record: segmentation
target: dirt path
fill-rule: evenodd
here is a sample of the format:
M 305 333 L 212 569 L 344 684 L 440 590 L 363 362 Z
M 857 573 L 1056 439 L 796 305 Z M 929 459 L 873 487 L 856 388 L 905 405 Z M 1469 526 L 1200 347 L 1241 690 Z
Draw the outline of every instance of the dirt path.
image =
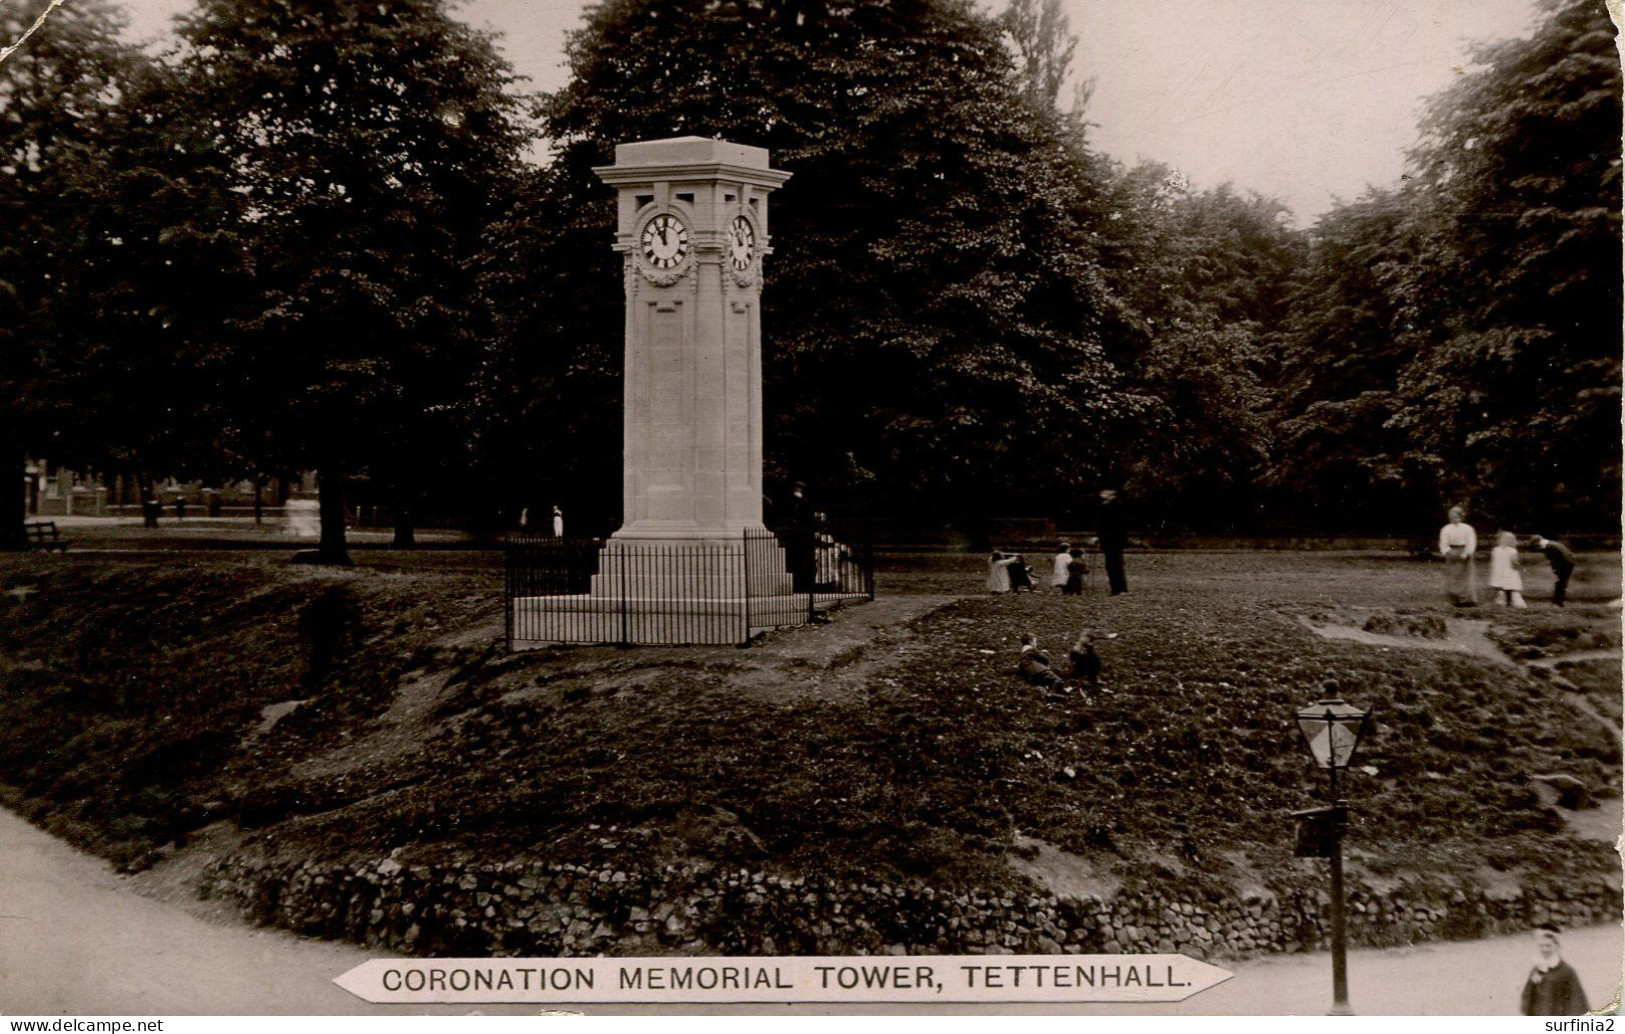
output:
M 8 812 L 0 811 L 0 1010 L 13 1015 L 107 1015 L 464 1014 L 471 1009 L 370 1005 L 331 984 L 331 979 L 366 959 L 388 953 L 305 939 L 230 923 L 209 923 L 179 906 L 142 897 L 104 864 L 48 836 Z M 1507 1014 L 1516 1012 L 1517 995 L 1531 960 L 1527 936 L 1351 953 L 1350 994 L 1356 1010 L 1368 1014 Z M 1329 962 L 1324 955 L 1289 955 L 1229 964 L 1235 978 L 1182 1004 L 1134 1007 L 1134 1012 L 1194 1014 L 1321 1013 L 1329 1003 Z M 1571 931 L 1565 938 L 1565 955 L 1578 971 L 1595 1007 L 1602 1005 L 1617 988 L 1623 946 L 1618 926 Z M 910 1008 L 804 1006 L 745 1010 L 800 1015 L 885 1012 L 910 1013 Z M 700 1008 L 595 1006 L 583 1011 L 658 1014 L 706 1011 Z M 1033 1006 L 952 1009 L 965 1014 L 1051 1011 Z M 536 1015 L 539 1006 L 481 1006 L 485 1014 Z M 1126 1008 L 1086 1007 L 1090 1013 L 1125 1012 Z
M 1510 666 L 1517 665 L 1486 635 L 1489 622 L 1460 619 L 1446 620 L 1447 634 L 1445 638 L 1437 639 L 1369 632 L 1361 628 L 1343 624 L 1319 622 L 1300 616 L 1299 622 L 1322 638 L 1352 641 L 1380 647 L 1396 649 L 1426 649 L 1471 654 L 1493 662 Z
M 1619 650 L 1602 649 L 1580 651 L 1556 656 L 1531 659 L 1524 662 L 1527 666 L 1554 669 L 1567 665 L 1600 660 L 1612 660 L 1619 659 L 1621 655 Z

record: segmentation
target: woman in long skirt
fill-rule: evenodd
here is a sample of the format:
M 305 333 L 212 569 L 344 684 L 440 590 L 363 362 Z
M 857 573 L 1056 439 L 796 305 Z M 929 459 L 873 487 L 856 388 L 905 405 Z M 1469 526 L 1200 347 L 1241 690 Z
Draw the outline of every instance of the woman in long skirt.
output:
M 1448 512 L 1449 522 L 1440 530 L 1439 551 L 1445 562 L 1444 580 L 1446 593 L 1454 605 L 1460 607 L 1475 606 L 1477 602 L 1473 559 L 1476 553 L 1477 542 L 1475 530 L 1464 522 L 1464 510 L 1460 507 L 1452 507 Z

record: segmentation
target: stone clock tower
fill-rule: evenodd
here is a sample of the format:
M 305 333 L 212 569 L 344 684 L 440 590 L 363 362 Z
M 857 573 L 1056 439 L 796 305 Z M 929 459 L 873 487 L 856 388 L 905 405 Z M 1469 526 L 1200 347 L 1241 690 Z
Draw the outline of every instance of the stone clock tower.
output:
M 615 164 L 593 170 L 619 193 L 616 250 L 624 255 L 625 333 L 623 524 L 609 544 L 738 543 L 742 530 L 762 530 L 761 269 L 769 249 L 768 194 L 790 177 L 769 167 L 767 150 L 695 136 L 618 145 Z

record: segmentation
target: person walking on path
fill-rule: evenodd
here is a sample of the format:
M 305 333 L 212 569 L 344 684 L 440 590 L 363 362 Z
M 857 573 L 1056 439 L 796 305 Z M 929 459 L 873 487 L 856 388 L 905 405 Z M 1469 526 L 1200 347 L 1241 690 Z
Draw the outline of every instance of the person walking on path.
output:
M 1534 546 L 1541 551 L 1548 561 L 1556 579 L 1553 590 L 1552 601 L 1554 605 L 1560 608 L 1564 606 L 1568 584 L 1575 568 L 1575 562 L 1572 551 L 1562 543 L 1536 535 L 1533 541 Z
M 1520 609 L 1526 608 L 1527 604 L 1522 594 L 1523 586 L 1521 575 L 1518 570 L 1519 559 L 1515 534 L 1509 531 L 1501 531 L 1497 537 L 1497 544 L 1491 552 L 1490 586 L 1497 592 L 1496 603 Z
M 1577 974 L 1561 957 L 1560 932 L 1556 926 L 1547 924 L 1536 928 L 1534 932 L 1537 960 L 1526 981 L 1521 998 L 1521 1013 L 1530 1016 L 1578 1016 L 1589 1012 L 1589 1005 Z
M 1116 489 L 1107 488 L 1100 492 L 1101 506 L 1099 511 L 1097 536 L 1104 558 L 1104 563 L 1110 587 L 1110 596 L 1128 592 L 1125 576 L 1123 554 L 1127 544 L 1127 526 Z
M 1051 586 L 1065 593 L 1069 575 L 1069 567 L 1072 555 L 1070 543 L 1062 542 L 1059 551 L 1053 558 L 1053 564 L 1051 582 Z
M 1460 607 L 1475 606 L 1477 602 L 1473 563 L 1477 547 L 1476 531 L 1464 521 L 1465 513 L 1462 507 L 1454 506 L 1448 512 L 1448 522 L 1441 530 L 1439 536 L 1439 551 L 1446 565 L 1444 579 L 1446 592 L 1454 605 Z

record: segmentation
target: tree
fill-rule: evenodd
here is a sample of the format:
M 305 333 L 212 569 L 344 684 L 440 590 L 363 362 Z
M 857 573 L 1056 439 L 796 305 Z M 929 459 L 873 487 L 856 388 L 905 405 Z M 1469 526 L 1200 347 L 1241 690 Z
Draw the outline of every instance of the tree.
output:
M 491 229 L 482 261 L 482 289 L 492 300 L 498 323 L 482 363 L 473 454 L 482 483 L 508 486 L 500 507 L 511 513 L 543 513 L 553 505 L 564 505 L 574 528 L 609 529 L 617 516 L 621 481 L 621 413 L 620 380 L 624 324 L 618 258 L 605 244 L 609 230 L 600 182 L 583 180 L 571 163 L 557 161 L 533 172 L 505 218 Z
M 231 361 L 232 405 L 281 467 L 312 466 L 320 474 L 321 561 L 345 562 L 345 482 L 368 467 L 392 494 L 397 514 L 411 511 L 430 446 L 459 440 L 424 427 L 465 405 L 481 338 L 490 324 L 471 264 L 481 233 L 498 212 L 526 137 L 517 99 L 505 91 L 513 78 L 487 37 L 448 17 L 443 0 L 204 0 L 196 13 L 182 20 L 182 85 L 198 123 L 213 130 L 211 146 L 229 161 L 232 181 L 246 208 L 242 229 L 255 260 L 253 298 L 224 329 L 236 343 Z
M 1254 194 L 1239 194 L 1227 184 L 1205 192 L 1194 192 L 1184 178 L 1159 163 L 1144 163 L 1131 169 L 1112 169 L 1106 217 L 1097 228 L 1113 285 L 1134 317 L 1113 358 L 1139 392 L 1157 401 L 1139 424 L 1113 449 L 1122 461 L 1118 472 L 1148 522 L 1211 527 L 1253 523 L 1257 482 L 1265 471 L 1270 456 L 1269 388 L 1264 379 L 1268 351 L 1286 311 L 1285 286 L 1302 257 L 1302 236 L 1286 225 L 1286 209 L 1280 202 Z
M 1271 479 L 1304 507 L 1387 528 L 1436 523 L 1444 504 L 1471 501 L 1482 525 L 1614 528 L 1620 499 L 1620 80 L 1612 28 L 1604 10 L 1583 0 L 1545 0 L 1543 20 L 1530 37 L 1481 46 L 1469 73 L 1429 102 L 1404 184 L 1334 208 L 1313 229 L 1310 261 L 1296 281 L 1287 328 L 1280 342 L 1279 462 Z
M 806 481 L 835 503 L 928 506 L 963 515 L 1066 498 L 1092 475 L 1095 436 L 1142 402 L 1119 391 L 1103 348 L 1121 318 L 1077 214 L 1096 202 L 1090 171 L 1065 144 L 1058 120 L 1025 104 L 997 26 L 960 0 L 896 0 L 819 4 L 781 0 L 688 1 L 612 0 L 594 8 L 567 46 L 573 79 L 550 103 L 547 127 L 558 143 L 558 166 L 533 207 L 565 232 L 530 233 L 536 289 L 514 293 L 574 299 L 560 311 L 532 304 L 527 320 L 556 369 L 599 390 L 566 400 L 557 422 L 620 406 L 613 395 L 620 335 L 620 278 L 607 247 L 612 205 L 589 168 L 608 162 L 614 142 L 687 134 L 716 135 L 764 147 L 796 177 L 773 200 L 775 253 L 767 267 L 764 365 L 770 475 Z
M 1439 458 L 1447 475 L 1443 489 L 1456 499 L 1472 495 L 1505 526 L 1522 521 L 1614 527 L 1620 508 L 1621 255 L 1620 250 L 1620 74 L 1612 24 L 1604 8 L 1587 0 L 1543 0 L 1544 19 L 1531 37 L 1480 47 L 1473 71 L 1430 102 L 1414 156 L 1417 201 L 1427 208 L 1423 249 L 1411 278 L 1414 359 L 1399 373 L 1400 408 L 1394 420 L 1420 449 Z
M 1341 203 L 1319 219 L 1309 233 L 1308 258 L 1292 280 L 1289 312 L 1276 346 L 1276 461 L 1268 479 L 1285 496 L 1279 505 L 1304 526 L 1342 525 L 1340 530 L 1411 531 L 1437 489 L 1438 465 L 1412 449 L 1408 436 L 1392 425 L 1399 406 L 1397 379 L 1413 353 L 1414 323 L 1408 327 L 1406 297 L 1421 242 L 1414 191 L 1372 189 L 1354 202 Z
M 173 66 L 154 62 L 131 80 L 122 98 L 111 143 L 93 155 L 84 175 L 96 191 L 83 229 L 72 293 L 76 301 L 63 326 L 75 344 L 71 365 L 58 373 L 71 388 L 72 437 L 60 439 L 88 469 L 115 471 L 134 478 L 146 500 L 159 473 L 214 482 L 260 473 L 255 452 L 243 439 L 230 408 L 233 349 L 226 325 L 252 294 L 254 266 L 243 231 L 247 214 L 244 198 L 236 192 L 226 156 L 213 147 L 214 134 L 189 116 L 190 101 Z
M 1037 110 L 1056 109 L 1061 89 L 1070 70 L 1078 39 L 1069 32 L 1069 20 L 1059 0 L 1012 0 L 1000 17 L 1000 24 L 1009 37 L 1015 52 L 1019 81 L 1026 101 Z
M 92 171 L 99 151 L 112 145 L 119 101 L 142 64 L 140 55 L 119 40 L 122 15 L 106 0 L 86 0 L 50 11 L 38 31 L 0 63 L 0 172 L 8 228 L 0 239 L 0 482 L 0 548 L 20 548 L 26 543 L 23 462 L 27 450 L 57 451 L 62 431 L 73 427 L 62 415 L 71 395 L 65 373 L 76 366 L 75 344 L 66 329 L 74 313 L 79 264 L 99 199 Z M 27 0 L 0 7 L 0 40 L 16 41 L 49 7 L 48 0 Z

